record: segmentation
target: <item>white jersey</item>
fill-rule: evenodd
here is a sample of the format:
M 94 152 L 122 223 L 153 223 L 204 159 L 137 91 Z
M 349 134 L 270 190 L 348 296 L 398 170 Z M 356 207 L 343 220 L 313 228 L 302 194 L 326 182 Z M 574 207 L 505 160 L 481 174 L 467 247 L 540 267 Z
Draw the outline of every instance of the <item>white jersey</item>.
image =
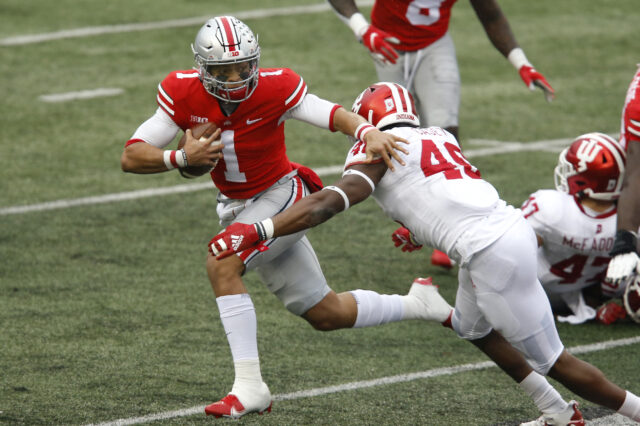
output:
M 596 216 L 589 215 L 573 196 L 556 190 L 538 190 L 521 206 L 525 217 L 533 227 L 537 235 L 542 238 L 543 244 L 538 250 L 538 276 L 546 291 L 552 293 L 562 293 L 574 291 L 599 283 L 604 279 L 610 257 L 608 253 L 613 245 L 616 229 L 616 209 Z
M 387 131 L 407 140 L 410 144 L 402 146 L 409 151 L 408 155 L 400 153 L 407 166 L 398 165 L 394 171 L 388 170 L 376 187 L 372 195 L 388 216 L 410 230 L 418 242 L 429 245 L 445 252 L 464 267 L 473 255 L 500 238 L 521 216 L 519 210 L 505 204 L 491 184 L 481 179 L 478 170 L 465 159 L 454 136 L 439 127 L 420 128 L 398 127 Z M 345 169 L 353 165 L 362 163 L 365 158 L 363 142 L 358 141 L 350 151 L 346 161 Z

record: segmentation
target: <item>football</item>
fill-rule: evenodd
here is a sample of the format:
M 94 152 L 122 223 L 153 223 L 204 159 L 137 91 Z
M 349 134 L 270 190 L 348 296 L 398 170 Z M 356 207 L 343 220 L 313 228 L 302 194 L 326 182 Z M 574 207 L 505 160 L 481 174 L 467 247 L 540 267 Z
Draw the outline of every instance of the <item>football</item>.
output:
M 636 323 L 640 323 L 640 274 L 636 274 L 632 281 L 628 285 L 625 290 L 623 297 L 623 302 L 626 310 L 628 314 Z
M 190 179 L 202 176 L 212 171 L 215 166 L 187 166 L 179 169 L 180 174 L 184 177 Z M 207 122 L 196 125 L 191 128 L 193 136 L 198 139 L 203 139 L 208 137 L 216 131 L 217 127 L 215 123 Z M 183 148 L 186 142 L 186 133 L 184 133 L 178 144 L 178 149 Z M 222 143 L 218 140 L 217 140 L 212 143 L 213 145 Z

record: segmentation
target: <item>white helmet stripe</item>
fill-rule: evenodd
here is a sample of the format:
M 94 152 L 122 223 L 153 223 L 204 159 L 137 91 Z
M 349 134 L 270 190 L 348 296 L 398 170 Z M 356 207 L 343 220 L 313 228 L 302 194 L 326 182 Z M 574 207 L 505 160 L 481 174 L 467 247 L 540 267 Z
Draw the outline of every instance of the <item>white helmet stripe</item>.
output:
M 406 111 L 403 110 L 403 106 L 399 91 L 396 85 L 392 83 L 386 83 L 386 82 L 382 84 L 384 84 L 389 88 L 392 94 L 393 100 L 396 107 L 396 112 L 401 113 Z
M 415 114 L 411 107 L 412 103 L 410 99 L 408 90 L 407 90 L 404 88 L 402 88 L 402 94 L 403 94 L 406 107 L 408 113 L 413 114 Z
M 225 16 L 215 19 L 219 21 L 219 25 L 222 30 L 221 34 L 223 37 L 223 45 L 225 48 L 229 47 L 229 51 L 235 51 L 238 43 L 234 29 L 231 21 L 228 17 Z

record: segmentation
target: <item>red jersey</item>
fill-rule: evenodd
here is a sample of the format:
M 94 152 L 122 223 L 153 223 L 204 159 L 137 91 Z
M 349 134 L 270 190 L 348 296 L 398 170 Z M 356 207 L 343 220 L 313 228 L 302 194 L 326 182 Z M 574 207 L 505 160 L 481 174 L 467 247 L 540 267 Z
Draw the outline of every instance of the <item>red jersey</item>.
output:
M 377 0 L 374 5 L 371 14 L 371 21 L 373 25 L 399 39 L 400 43 L 396 49 L 402 51 L 413 51 L 421 49 L 440 39 L 448 30 L 452 6 L 457 0 Z
M 624 149 L 627 150 L 629 141 L 640 142 L 640 69 L 639 67 L 628 89 L 622 114 L 620 137 L 620 142 Z
M 280 178 L 293 170 L 286 153 L 283 115 L 302 101 L 307 92 L 307 87 L 301 76 L 286 68 L 261 69 L 257 87 L 250 98 L 240 103 L 237 108 L 230 116 L 226 116 L 221 109 L 217 99 L 205 90 L 195 70 L 175 71 L 169 74 L 160 84 L 157 98 L 158 104 L 183 131 L 199 123 L 212 122 L 222 129 L 221 140 L 224 145 L 223 158 L 211 173 L 215 185 L 225 195 L 231 198 L 246 199 L 268 188 Z

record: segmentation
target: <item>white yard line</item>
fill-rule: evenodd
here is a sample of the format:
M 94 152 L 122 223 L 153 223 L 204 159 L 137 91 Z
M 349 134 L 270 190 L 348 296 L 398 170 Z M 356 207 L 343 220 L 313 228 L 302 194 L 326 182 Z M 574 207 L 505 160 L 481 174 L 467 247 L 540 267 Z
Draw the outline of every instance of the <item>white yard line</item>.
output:
M 46 95 L 42 95 L 38 98 L 44 102 L 53 103 L 57 103 L 80 99 L 89 99 L 98 97 L 115 96 L 124 93 L 124 90 L 120 88 L 96 88 L 98 89 L 86 90 Z
M 81 206 L 123 201 L 158 196 L 197 191 L 207 189 L 214 189 L 212 182 L 208 181 L 187 184 L 110 194 L 72 199 L 66 199 L 27 205 L 0 207 L 0 216 L 44 211 Z M 487 148 L 469 149 L 464 151 L 465 156 L 469 158 L 508 153 L 528 151 L 549 151 L 558 152 L 567 145 L 570 139 L 556 139 L 524 143 L 518 142 L 483 141 L 492 146 Z M 313 169 L 321 176 L 334 175 L 342 171 L 343 166 L 337 165 L 326 167 L 321 167 Z M 477 144 L 472 139 L 469 144 Z
M 419 372 L 389 376 L 371 380 L 346 383 L 339 385 L 304 390 L 291 393 L 273 395 L 274 401 L 292 400 L 372 387 L 443 376 L 495 367 L 493 361 L 487 361 L 476 363 L 440 368 Z M 125 418 L 97 424 L 97 426 L 122 426 L 189 416 L 203 413 L 205 405 L 201 405 L 184 409 L 157 413 L 139 417 Z M 576 346 L 568 349 L 572 354 L 581 354 L 604 350 L 640 343 L 640 336 L 636 337 L 614 340 L 585 345 Z M 588 425 L 624 425 L 636 423 L 616 414 L 597 419 L 589 420 Z
M 54 32 L 7 37 L 0 40 L 0 46 L 10 46 L 30 44 L 62 39 L 93 36 L 99 35 L 173 28 L 201 25 L 215 14 L 211 15 L 171 20 L 126 24 L 88 27 L 65 30 Z M 327 2 L 312 5 L 292 6 L 279 8 L 250 10 L 233 12 L 224 10 L 225 14 L 234 16 L 241 20 L 248 19 L 258 19 L 279 16 L 288 16 L 302 14 L 325 12 L 332 9 Z M 373 6 L 373 0 L 365 0 L 356 2 L 360 7 Z

